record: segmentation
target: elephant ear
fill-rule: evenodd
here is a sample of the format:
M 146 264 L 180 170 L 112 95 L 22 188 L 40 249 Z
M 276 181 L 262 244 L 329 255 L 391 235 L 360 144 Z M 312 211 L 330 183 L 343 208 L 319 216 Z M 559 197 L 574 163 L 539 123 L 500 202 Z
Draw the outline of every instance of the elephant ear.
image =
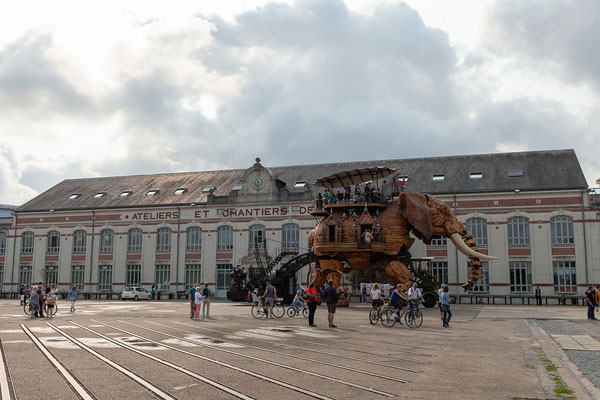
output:
M 400 195 L 400 210 L 402 215 L 410 224 L 414 228 L 413 233 L 427 244 L 429 244 L 433 235 L 432 216 L 431 210 L 423 200 L 423 196 L 414 192 L 402 192 Z

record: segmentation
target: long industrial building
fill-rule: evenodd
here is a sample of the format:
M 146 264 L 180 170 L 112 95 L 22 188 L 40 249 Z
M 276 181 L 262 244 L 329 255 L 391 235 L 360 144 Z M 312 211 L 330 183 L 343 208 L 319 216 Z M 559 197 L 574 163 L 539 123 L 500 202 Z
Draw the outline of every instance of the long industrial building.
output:
M 247 169 L 76 179 L 65 180 L 16 209 L 0 227 L 0 290 L 5 293 L 17 293 L 20 285 L 40 281 L 64 291 L 76 284 L 85 294 L 118 293 L 126 286 L 156 287 L 165 295 L 184 291 L 194 282 L 209 282 L 216 296 L 225 297 L 232 268 L 255 263 L 252 243 L 267 241 L 267 251 L 284 249 L 306 252 L 308 234 L 317 223 L 310 212 L 314 207 L 313 198 L 322 188 L 312 185 L 318 178 L 349 169 L 380 166 L 397 169 L 397 174 L 406 180 L 406 189 L 431 194 L 445 201 L 476 238 L 480 251 L 500 258 L 483 264 L 484 278 L 470 293 L 493 296 L 529 294 L 538 285 L 545 296 L 582 296 L 588 284 L 600 282 L 600 232 L 598 199 L 588 186 L 574 150 L 559 150 L 442 157 L 333 163 L 276 167 L 264 167 L 259 159 Z M 412 256 L 433 256 L 433 272 L 439 282 L 449 283 L 453 295 L 461 295 L 460 285 L 468 279 L 466 258 L 444 239 L 436 239 L 428 246 L 417 240 L 411 250 Z M 307 266 L 298 273 L 298 282 L 306 282 L 310 273 Z M 381 188 L 388 177 L 372 183 Z

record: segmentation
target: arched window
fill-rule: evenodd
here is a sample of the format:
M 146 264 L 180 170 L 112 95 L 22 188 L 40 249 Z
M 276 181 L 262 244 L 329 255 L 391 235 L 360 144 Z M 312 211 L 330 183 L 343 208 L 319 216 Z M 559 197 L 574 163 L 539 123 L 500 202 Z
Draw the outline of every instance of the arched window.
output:
M 4 255 L 6 250 L 6 232 L 2 231 L 0 231 L 0 255 Z
M 190 227 L 187 231 L 187 236 L 186 251 L 202 251 L 202 229 L 199 227 Z
M 265 226 L 257 224 L 250 227 L 249 246 L 251 250 L 257 249 L 262 250 L 264 249 L 265 231 Z
M 573 221 L 571 217 L 565 216 L 558 216 L 551 218 L 550 222 L 551 228 L 551 237 L 552 245 L 565 245 L 574 243 L 573 226 Z
M 287 251 L 299 251 L 299 226 L 293 223 L 289 223 L 282 226 L 282 250 Z
M 34 233 L 32 232 L 25 232 L 22 234 L 21 253 L 24 254 L 32 254 L 34 249 Z
M 487 223 L 485 219 L 481 218 L 471 218 L 466 221 L 466 228 L 472 235 L 476 242 L 477 246 L 484 246 L 484 247 L 488 245 L 487 230 Z
M 157 234 L 157 246 L 156 248 L 157 252 L 171 252 L 171 229 L 164 227 L 158 229 Z
M 73 237 L 73 252 L 76 253 L 84 253 L 86 250 L 86 239 L 87 233 L 83 230 L 79 230 L 74 232 Z
M 482 261 L 481 264 L 481 268 L 482 276 L 480 281 L 475 285 L 473 287 L 471 290 L 473 292 L 482 292 L 486 293 L 489 292 L 489 283 L 490 285 L 489 278 L 489 263 L 486 261 Z
M 233 228 L 229 226 L 222 226 L 218 228 L 217 237 L 217 251 L 231 251 L 233 248 Z
M 529 219 L 524 217 L 513 217 L 508 219 L 507 223 L 508 231 L 508 245 L 530 245 L 530 238 Z
M 135 228 L 128 231 L 128 252 L 133 253 L 141 252 L 142 250 L 142 230 L 140 229 Z
M 113 251 L 114 233 L 111 229 L 106 229 L 101 231 L 100 236 L 100 248 L 99 246 L 100 253 L 112 253 Z
M 47 240 L 47 253 L 58 253 L 60 248 L 60 235 L 58 231 L 52 231 L 48 233 Z

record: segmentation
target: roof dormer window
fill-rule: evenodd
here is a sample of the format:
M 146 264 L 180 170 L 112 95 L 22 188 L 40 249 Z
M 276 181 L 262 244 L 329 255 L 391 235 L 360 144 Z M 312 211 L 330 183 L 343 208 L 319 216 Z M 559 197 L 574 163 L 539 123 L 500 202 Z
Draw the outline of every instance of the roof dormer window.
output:
M 432 176 L 432 180 L 435 181 L 441 181 L 445 180 L 445 174 L 435 174 Z
M 483 178 L 483 172 L 471 172 L 470 175 L 470 179 L 479 179 Z
M 68 199 L 72 200 L 77 198 L 80 197 L 81 194 L 79 193 L 75 193 L 71 194 L 68 198 Z
M 521 169 L 515 169 L 511 170 L 508 170 L 508 176 L 510 177 L 514 177 L 523 176 L 523 170 Z
M 233 186 L 231 190 L 234 191 L 238 191 L 242 189 L 243 185 L 241 184 L 237 184 Z
M 307 183 L 306 181 L 299 181 L 294 184 L 294 188 L 305 188 Z
M 119 197 L 126 197 L 132 194 L 132 190 L 126 190 L 122 191 L 119 195 Z
M 158 194 L 159 192 L 159 190 L 157 189 L 152 189 L 148 191 L 147 191 L 145 195 L 148 196 L 153 196 Z
M 172 193 L 175 195 L 181 195 L 187 192 L 187 188 L 178 188 Z
M 208 193 L 213 192 L 217 189 L 216 188 L 215 186 L 208 186 L 204 188 L 203 187 L 202 193 Z
M 106 195 L 106 192 L 98 192 L 92 196 L 94 197 L 92 198 L 100 198 Z

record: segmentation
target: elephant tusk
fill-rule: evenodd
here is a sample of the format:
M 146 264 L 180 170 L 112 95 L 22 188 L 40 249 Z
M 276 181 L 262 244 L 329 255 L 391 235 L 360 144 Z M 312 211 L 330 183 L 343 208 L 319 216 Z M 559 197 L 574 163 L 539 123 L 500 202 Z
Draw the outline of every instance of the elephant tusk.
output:
M 452 242 L 460 252 L 471 258 L 476 258 L 484 261 L 497 260 L 498 258 L 493 256 L 485 255 L 475 251 L 465 244 L 462 239 L 458 233 L 453 233 L 450 237 Z

